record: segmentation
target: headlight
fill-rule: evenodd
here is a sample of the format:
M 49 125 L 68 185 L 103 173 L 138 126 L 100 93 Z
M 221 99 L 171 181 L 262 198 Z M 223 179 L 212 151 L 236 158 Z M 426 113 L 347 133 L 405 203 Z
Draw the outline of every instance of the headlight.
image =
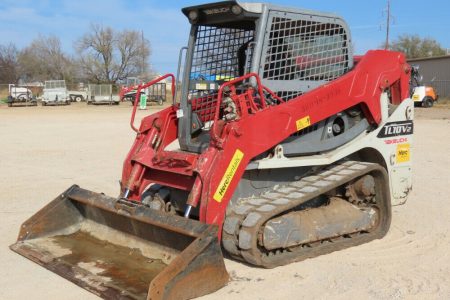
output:
M 234 14 L 237 15 L 241 14 L 243 10 L 241 6 L 237 5 L 233 5 L 231 9 Z
M 191 22 L 194 22 L 198 20 L 198 12 L 197 10 L 193 10 L 189 12 L 188 17 Z

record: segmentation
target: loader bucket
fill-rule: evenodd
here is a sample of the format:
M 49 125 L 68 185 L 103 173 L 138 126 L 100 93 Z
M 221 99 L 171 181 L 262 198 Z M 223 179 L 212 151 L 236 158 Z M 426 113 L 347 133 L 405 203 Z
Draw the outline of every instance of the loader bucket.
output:
M 189 299 L 210 293 L 224 286 L 229 278 L 224 263 L 217 235 L 217 226 L 207 225 L 197 221 L 163 213 L 138 205 L 72 186 L 29 219 L 22 225 L 17 242 L 9 247 L 14 251 L 103 298 L 114 299 Z

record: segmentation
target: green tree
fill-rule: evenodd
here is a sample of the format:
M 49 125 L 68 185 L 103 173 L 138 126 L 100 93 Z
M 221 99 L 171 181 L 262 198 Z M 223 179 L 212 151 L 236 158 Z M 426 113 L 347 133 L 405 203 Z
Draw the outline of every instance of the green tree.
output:
M 446 55 L 446 50 L 441 46 L 439 42 L 434 39 L 430 38 L 422 38 L 418 35 L 411 35 L 405 34 L 398 37 L 398 39 L 391 42 L 390 47 L 391 50 L 403 52 L 406 54 L 407 58 L 419 58 L 439 56 Z

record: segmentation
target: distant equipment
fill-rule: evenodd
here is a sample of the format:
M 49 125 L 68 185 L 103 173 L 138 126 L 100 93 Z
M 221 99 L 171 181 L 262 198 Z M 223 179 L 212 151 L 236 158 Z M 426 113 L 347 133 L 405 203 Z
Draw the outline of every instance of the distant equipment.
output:
M 148 98 L 148 102 L 154 102 L 158 104 L 159 105 L 163 105 L 163 102 L 167 101 L 166 100 L 166 93 L 167 89 L 166 87 L 166 83 L 156 83 L 146 89 Z
M 420 106 L 428 108 L 433 106 L 435 102 L 437 102 L 439 97 L 436 91 L 433 87 L 424 85 L 422 84 L 423 78 L 419 71 L 419 66 L 412 66 L 410 87 L 411 91 L 411 98 L 413 99 L 415 106 Z
M 84 85 L 83 83 L 80 83 L 77 90 L 72 90 L 68 91 L 69 97 L 72 102 L 77 102 L 86 101 L 88 98 L 88 90 Z
M 9 91 L 7 103 L 9 107 L 11 107 L 16 104 L 24 105 L 29 106 L 36 106 L 37 104 L 35 97 L 33 97 L 32 91 L 26 87 L 18 86 L 14 84 L 9 84 L 8 87 L 8 93 Z
M 141 90 L 140 95 L 147 95 L 147 103 L 153 102 L 159 105 L 163 105 L 166 100 L 167 87 L 165 82 L 160 82 Z M 123 86 L 119 94 L 120 100 L 122 101 L 126 100 L 127 101 L 134 102 L 136 98 L 136 94 L 138 87 L 142 82 L 138 81 L 137 78 L 128 78 L 125 86 Z
M 111 104 L 118 105 L 120 100 L 119 101 L 119 96 L 115 95 L 113 97 L 112 92 L 112 85 L 110 84 L 89 84 L 88 89 L 87 103 L 88 105 L 93 104 Z
M 70 105 L 70 99 L 65 80 L 48 80 L 50 81 L 45 81 L 42 99 L 42 106 L 51 105 Z

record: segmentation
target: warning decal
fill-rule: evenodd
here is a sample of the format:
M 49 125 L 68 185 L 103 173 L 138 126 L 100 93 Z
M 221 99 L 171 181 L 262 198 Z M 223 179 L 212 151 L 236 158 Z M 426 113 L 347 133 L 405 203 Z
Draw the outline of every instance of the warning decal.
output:
M 217 202 L 221 202 L 223 197 L 225 194 L 238 168 L 243 158 L 244 154 L 243 152 L 238 149 L 237 149 L 234 154 L 227 168 L 213 197 Z

